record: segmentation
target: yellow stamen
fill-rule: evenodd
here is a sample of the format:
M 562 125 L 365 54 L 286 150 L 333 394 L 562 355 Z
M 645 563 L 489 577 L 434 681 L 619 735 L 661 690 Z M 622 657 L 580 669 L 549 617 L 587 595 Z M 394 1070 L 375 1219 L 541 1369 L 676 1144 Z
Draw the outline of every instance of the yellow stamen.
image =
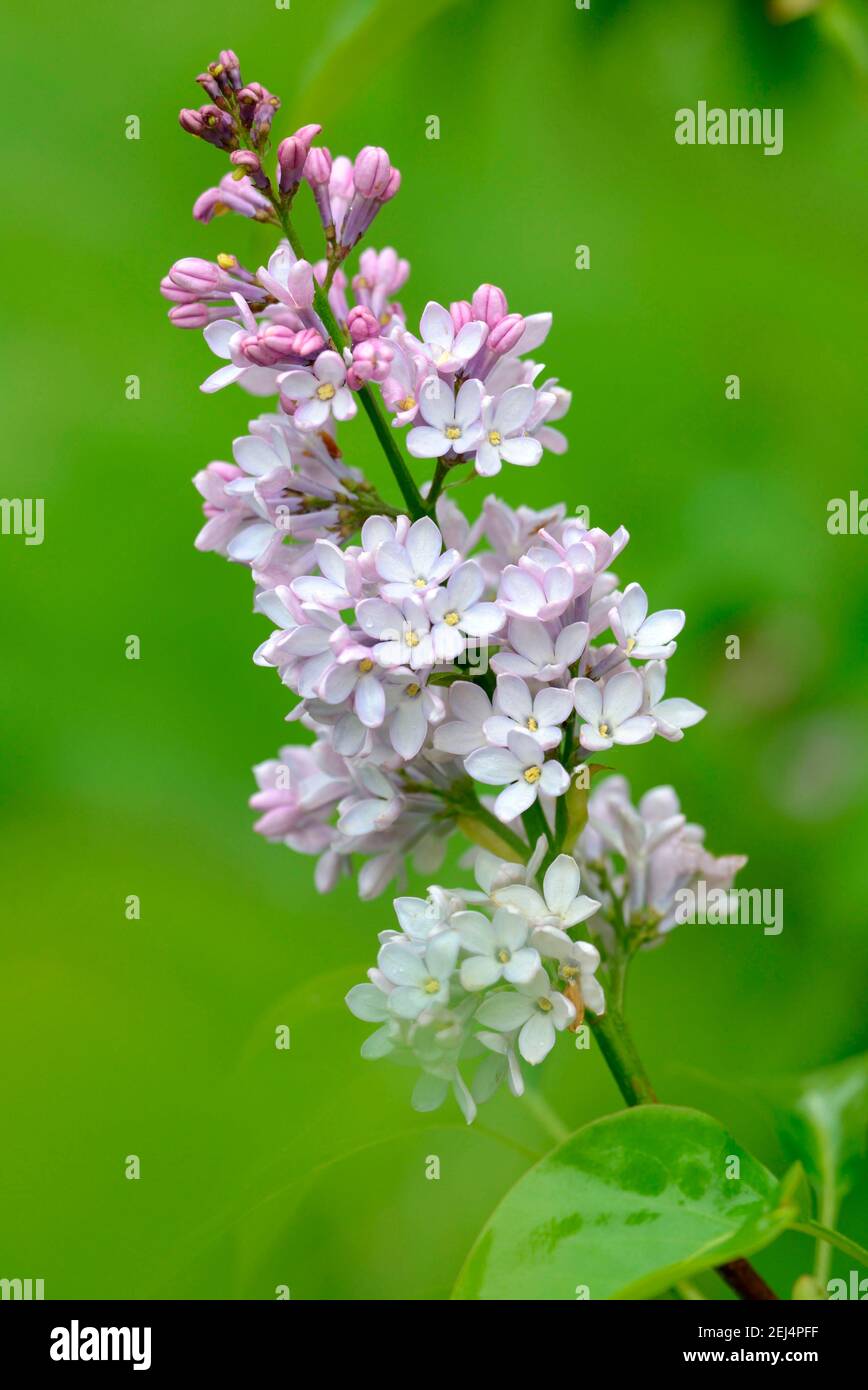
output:
M 366 673 L 373 669 L 374 663 L 372 659 L 368 658 L 364 658 L 358 662 L 358 668 L 361 673 Z
M 426 588 L 427 584 L 427 580 L 422 577 L 417 577 L 414 581 L 414 587 L 420 590 Z
M 433 995 L 439 991 L 440 987 L 439 981 L 431 976 L 426 982 L 423 987 L 425 993 Z
M 488 439 L 491 445 L 496 447 L 500 445 L 502 441 L 502 437 L 499 431 L 495 430 L 491 430 L 488 435 Z
M 416 406 L 416 399 L 411 395 L 409 395 L 398 403 L 400 411 L 408 411 L 412 409 Z
M 537 732 L 539 727 L 538 722 L 533 716 L 529 716 L 526 722 L 526 726 L 531 733 Z
M 443 620 L 447 625 L 454 626 L 460 621 L 460 614 L 453 610 L 446 613 Z
M 405 635 L 405 641 L 407 646 L 413 648 L 419 645 L 420 639 L 419 635 L 411 629 L 408 629 Z
M 405 690 L 405 693 L 412 698 L 416 697 L 420 694 L 421 688 L 416 682 L 408 684 Z
M 537 1007 L 544 1013 L 551 1011 L 553 1007 L 551 1000 L 544 996 L 542 996 L 537 999 Z
M 601 723 L 599 726 L 599 732 L 602 737 L 608 737 L 609 733 L 609 727 L 607 723 Z
M 461 429 L 456 425 L 451 425 L 446 428 L 444 432 L 447 439 L 453 441 L 459 438 L 461 434 Z
M 216 260 L 221 269 L 228 270 L 236 268 L 238 263 L 236 257 L 229 253 L 222 252 L 217 255 Z
M 511 958 L 510 952 L 504 948 L 498 952 L 497 957 L 498 961 L 502 964 L 508 963 Z
M 327 401 L 333 398 L 336 392 L 333 384 L 329 382 L 323 382 L 316 390 L 316 396 L 322 401 Z
M 525 780 L 530 784 L 534 784 L 540 779 L 541 773 L 541 767 L 534 765 L 525 769 L 523 775 Z
M 625 645 L 625 651 L 628 655 L 632 652 L 636 645 L 636 640 L 634 637 L 630 637 L 627 641 Z

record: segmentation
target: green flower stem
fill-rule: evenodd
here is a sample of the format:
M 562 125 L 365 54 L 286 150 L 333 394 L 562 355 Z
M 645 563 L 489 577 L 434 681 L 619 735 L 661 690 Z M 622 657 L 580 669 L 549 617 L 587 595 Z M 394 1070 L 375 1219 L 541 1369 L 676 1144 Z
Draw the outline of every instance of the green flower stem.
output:
M 433 514 L 435 504 L 441 494 L 446 477 L 454 462 L 453 460 L 447 460 L 442 457 L 438 459 L 431 485 L 426 501 L 428 513 Z
M 829 1228 L 819 1222 L 810 1220 L 793 1224 L 793 1229 L 813 1237 L 819 1242 L 824 1242 L 830 1250 L 833 1246 L 868 1269 L 868 1251 L 857 1243 L 838 1231 Z
M 622 1016 L 611 1002 L 605 1015 L 589 1015 L 602 1054 L 625 1101 L 628 1106 L 658 1102 L 657 1098 Z
M 363 384 L 357 392 L 400 489 L 412 519 L 416 520 L 427 513 L 426 505 L 398 447 L 393 430 L 384 413 L 377 397 L 368 384 Z M 347 345 L 345 337 L 331 309 L 326 292 L 314 280 L 314 306 L 336 349 L 341 354 Z M 303 247 L 294 228 L 288 211 L 276 196 L 272 196 L 272 203 L 283 231 L 298 259 L 306 259 Z

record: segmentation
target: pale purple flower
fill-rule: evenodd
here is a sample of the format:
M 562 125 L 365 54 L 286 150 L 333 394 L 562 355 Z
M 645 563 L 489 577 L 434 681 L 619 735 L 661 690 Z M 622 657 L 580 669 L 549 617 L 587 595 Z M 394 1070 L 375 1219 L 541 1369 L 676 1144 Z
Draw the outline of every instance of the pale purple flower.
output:
M 414 671 L 434 666 L 435 658 L 430 622 L 423 603 L 416 597 L 403 599 L 400 607 L 377 598 L 364 599 L 356 608 L 356 616 L 364 632 L 376 642 L 371 652 L 378 663 L 387 668 L 409 665 Z
M 486 721 L 484 731 L 489 742 L 502 747 L 507 746 L 509 735 L 516 730 L 530 733 L 543 749 L 550 750 L 559 745 L 562 735 L 561 726 L 573 712 L 573 695 L 568 689 L 549 686 L 533 696 L 524 680 L 515 675 L 505 674 L 498 677 L 493 703 L 494 715 Z
M 530 733 L 515 731 L 509 733 L 506 748 L 491 747 L 478 749 L 465 759 L 465 767 L 471 777 L 486 784 L 506 787 L 495 800 L 494 813 L 502 822 L 507 823 L 522 814 L 536 801 L 540 793 L 552 796 L 562 795 L 570 785 L 569 776 L 559 762 L 553 760 L 545 761 L 545 751 Z
M 381 770 L 371 764 L 366 764 L 355 772 L 358 790 L 343 798 L 338 807 L 339 812 L 338 829 L 342 834 L 353 837 L 359 837 L 387 829 L 394 824 L 404 808 L 404 799 Z
M 431 940 L 422 956 L 409 944 L 394 941 L 382 946 L 378 956 L 378 965 L 383 974 L 395 987 L 388 996 L 388 1006 L 390 1013 L 400 1018 L 414 1020 L 449 1001 L 450 979 L 455 968 L 460 945 L 457 932 L 442 932 Z
M 380 590 L 385 598 L 396 601 L 413 596 L 423 598 L 432 593 L 446 580 L 460 560 L 460 555 L 455 549 L 442 552 L 442 536 L 436 523 L 429 517 L 423 517 L 411 524 L 403 541 L 387 539 L 380 543 L 375 555 L 376 570 L 383 583 Z
M 571 602 L 575 592 L 574 574 L 566 566 L 555 564 L 546 569 L 529 563 L 520 565 L 509 565 L 503 570 L 497 596 L 500 605 L 510 617 L 533 618 L 546 621 L 559 617 Z
M 357 406 L 352 393 L 346 384 L 347 371 L 341 356 L 332 350 L 324 350 L 316 359 L 311 370 L 293 370 L 281 376 L 279 384 L 282 395 L 300 403 L 293 416 L 293 421 L 301 430 L 319 430 L 325 426 L 330 417 L 342 421 L 352 418 L 357 413 Z
M 445 707 L 444 702 L 439 692 L 427 686 L 423 677 L 408 672 L 394 671 L 387 678 L 386 690 L 388 717 L 388 735 L 393 748 L 407 763 L 416 757 L 422 748 L 428 733 L 429 725 L 438 723 L 443 718 Z
M 215 216 L 230 211 L 261 221 L 271 220 L 273 213 L 269 199 L 256 189 L 246 175 L 238 180 L 230 172 L 222 178 L 217 186 L 206 189 L 197 199 L 193 207 L 193 217 L 205 224 Z
M 313 556 L 321 572 L 321 576 L 309 575 L 294 579 L 290 587 L 297 598 L 304 603 L 317 605 L 338 611 L 352 607 L 361 591 L 361 577 L 354 557 L 330 540 L 320 539 L 313 544 Z
M 705 717 L 706 711 L 689 699 L 677 697 L 664 698 L 666 678 L 666 663 L 660 660 L 648 661 L 643 669 L 644 695 L 643 709 L 655 722 L 658 734 L 670 741 L 680 741 L 683 737 L 683 730 L 695 725 Z
M 579 867 L 570 855 L 562 854 L 557 856 L 547 870 L 543 880 L 542 893 L 527 884 L 514 884 L 501 888 L 498 893 L 498 902 L 522 914 L 534 927 L 553 926 L 564 932 L 591 917 L 602 906 L 599 902 L 580 893 L 581 877 Z
M 452 374 L 464 368 L 480 349 L 488 333 L 487 325 L 479 321 L 468 322 L 457 332 L 450 312 L 436 301 L 430 301 L 426 306 L 420 322 L 420 335 L 422 351 L 437 372 L 446 375 Z
M 622 671 L 610 677 L 601 689 L 600 684 L 583 677 L 576 680 L 574 687 L 575 708 L 585 722 L 581 725 L 579 735 L 582 747 L 590 751 L 602 751 L 616 744 L 630 745 L 650 741 L 656 731 L 654 720 L 647 715 L 640 714 L 644 692 L 642 679 L 638 671 Z
M 537 439 L 531 438 L 525 429 L 536 401 L 536 393 L 530 385 L 516 385 L 498 397 L 488 397 L 483 401 L 482 416 L 483 438 L 477 447 L 475 465 L 477 473 L 484 476 L 493 476 L 499 472 L 503 462 L 523 466 L 532 466 L 538 463 L 542 454 L 542 446 Z
M 543 957 L 558 961 L 558 976 L 566 982 L 576 984 L 584 1002 L 597 1016 L 605 1013 L 605 993 L 595 974 L 600 964 L 600 954 L 596 947 L 586 941 L 573 941 L 565 931 L 553 926 L 546 926 L 535 929 L 530 940 Z
M 484 576 L 479 566 L 472 559 L 461 565 L 450 577 L 445 587 L 428 594 L 425 600 L 427 611 L 434 625 L 433 632 L 434 647 L 438 662 L 452 662 L 464 652 L 468 637 L 485 639 L 498 631 L 505 621 L 503 612 L 496 603 L 480 601 L 485 587 Z
M 635 659 L 659 658 L 668 660 L 676 649 L 675 639 L 685 624 L 685 612 L 676 609 L 662 610 L 648 616 L 648 600 L 644 589 L 636 582 L 627 586 L 619 603 L 609 611 L 609 622 L 619 647 L 626 655 Z
M 419 408 L 426 425 L 414 427 L 407 436 L 407 448 L 412 455 L 421 458 L 440 457 L 452 451 L 457 454 L 464 454 L 475 448 L 482 436 L 480 417 L 482 398 L 482 387 L 478 380 L 470 379 L 462 384 L 456 396 L 452 387 L 437 377 L 428 376 L 423 383 Z
M 588 638 L 588 624 L 584 622 L 570 624 L 560 630 L 553 639 L 546 625 L 537 619 L 515 617 L 510 619 L 507 634 L 508 647 L 503 647 L 492 659 L 491 665 L 497 674 L 507 673 L 544 682 L 561 680 L 571 667 L 579 661 L 586 647 Z
M 360 722 L 367 728 L 377 728 L 383 723 L 386 711 L 386 695 L 383 671 L 375 664 L 370 648 L 355 641 L 347 643 L 337 654 L 335 662 L 325 673 L 318 684 L 318 694 L 327 704 L 340 705 L 351 700 L 353 710 Z
M 448 719 L 434 731 L 434 745 L 437 750 L 462 757 L 486 746 L 487 740 L 483 727 L 485 722 L 492 714 L 492 705 L 488 696 L 481 686 L 467 681 L 454 681 L 448 689 Z

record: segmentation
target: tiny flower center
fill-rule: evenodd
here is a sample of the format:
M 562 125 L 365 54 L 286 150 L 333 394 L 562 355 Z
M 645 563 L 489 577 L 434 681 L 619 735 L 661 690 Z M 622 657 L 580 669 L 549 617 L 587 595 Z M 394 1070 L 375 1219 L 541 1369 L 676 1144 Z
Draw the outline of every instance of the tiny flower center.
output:
M 316 388 L 316 395 L 320 401 L 327 401 L 333 398 L 335 394 L 335 388 L 333 384 L 329 382 L 325 382 Z
M 609 735 L 609 726 L 606 722 L 599 724 L 599 732 L 601 736 L 606 737 Z
M 373 669 L 374 661 L 369 658 L 365 658 L 358 662 L 358 670 L 362 673 L 366 673 Z
M 629 655 L 634 649 L 636 645 L 636 637 L 630 637 L 627 641 L 625 645 L 625 652 Z
M 414 682 L 407 685 L 405 689 L 405 694 L 412 698 L 416 697 L 420 694 L 421 688 L 418 684 Z
M 550 1012 L 553 1007 L 551 1000 L 545 996 L 540 996 L 536 1002 L 538 1007 L 541 1012 L 546 1013 Z
M 529 716 L 526 722 L 526 726 L 530 732 L 537 732 L 539 727 L 538 722 L 533 716 Z
M 217 255 L 216 260 L 221 269 L 226 270 L 234 269 L 238 263 L 234 255 L 222 252 Z
M 458 612 L 452 610 L 444 614 L 444 621 L 447 625 L 454 626 L 459 622 L 460 616 Z
M 419 645 L 420 639 L 419 635 L 411 629 L 408 629 L 405 636 L 405 641 L 407 646 L 414 648 Z
M 415 398 L 411 395 L 409 395 L 399 402 L 399 409 L 402 411 L 408 411 L 412 409 L 416 406 Z
M 497 958 L 500 963 L 505 965 L 511 958 L 511 953 L 506 948 L 502 948 L 497 954 Z
M 489 442 L 492 446 L 496 447 L 500 445 L 502 441 L 502 436 L 500 432 L 494 429 L 489 432 L 488 437 Z
M 438 980 L 432 977 L 430 977 L 425 983 L 423 987 L 425 993 L 432 995 L 437 993 L 440 989 L 440 985 Z
M 525 769 L 523 775 L 525 780 L 530 784 L 535 784 L 539 779 L 541 775 L 541 767 L 534 765 Z
M 578 978 L 581 973 L 580 968 L 576 966 L 567 964 L 561 964 L 559 972 L 560 976 L 566 981 L 572 981 Z
M 449 425 L 444 431 L 446 438 L 453 441 L 459 438 L 461 434 L 461 429 L 456 425 Z
M 417 577 L 414 581 L 414 587 L 419 590 L 423 589 L 427 587 L 427 580 L 423 577 Z

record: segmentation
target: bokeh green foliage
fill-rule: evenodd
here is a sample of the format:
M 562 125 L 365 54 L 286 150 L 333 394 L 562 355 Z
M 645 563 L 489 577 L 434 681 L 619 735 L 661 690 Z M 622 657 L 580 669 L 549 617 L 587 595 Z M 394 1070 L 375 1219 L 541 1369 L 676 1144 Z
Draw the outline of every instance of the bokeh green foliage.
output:
M 633 532 L 619 572 L 646 585 L 654 607 L 682 605 L 689 613 L 670 684 L 711 711 L 681 744 L 627 750 L 616 759 L 638 790 L 671 780 L 717 852 L 749 852 L 744 885 L 784 889 L 785 929 L 686 927 L 638 963 L 628 1001 L 638 1041 L 662 1098 L 712 1111 L 778 1175 L 785 1167 L 773 1127 L 730 1083 L 811 1069 L 865 1048 L 865 539 L 826 533 L 827 500 L 866 486 L 859 384 L 865 254 L 864 97 L 852 68 L 811 19 L 775 28 L 754 3 L 640 0 L 577 11 L 570 0 L 403 6 L 297 0 L 284 12 L 267 1 L 107 6 L 85 0 L 75 7 L 20 6 L 6 48 L 7 109 L 23 113 L 6 171 L 3 495 L 46 497 L 45 545 L 0 538 L 6 677 L 1 686 L 5 931 L 0 991 L 5 1121 L 0 1157 L 0 1275 L 45 1277 L 48 1297 L 270 1297 L 280 1282 L 297 1298 L 443 1298 L 495 1202 L 551 1141 L 530 1107 L 498 1097 L 469 1131 L 452 1106 L 425 1118 L 410 1111 L 408 1074 L 357 1056 L 364 1030 L 342 1007 L 390 916 L 388 900 L 359 905 L 349 883 L 323 901 L 312 888 L 311 863 L 250 834 L 250 766 L 300 734 L 284 725 L 288 694 L 249 658 L 266 625 L 250 615 L 250 585 L 242 570 L 192 551 L 199 506 L 188 479 L 210 459 L 223 458 L 255 409 L 237 390 L 206 399 L 195 389 L 212 364 L 199 336 L 171 330 L 156 284 L 177 256 L 232 250 L 253 266 L 268 254 L 268 233 L 235 219 L 200 228 L 188 216 L 195 195 L 223 173 L 221 157 L 179 132 L 176 108 L 197 102 L 193 75 L 226 44 L 239 50 L 244 70 L 284 96 L 277 134 L 316 118 L 334 152 L 382 142 L 405 174 L 402 191 L 374 228 L 414 263 L 403 300 L 412 319 L 430 297 L 449 302 L 491 279 L 520 311 L 555 311 L 545 362 L 574 392 L 569 453 L 528 474 L 505 470 L 497 488 L 510 502 L 588 504 L 593 523 Z M 785 152 L 675 146 L 673 111 L 698 101 L 784 107 Z M 601 1058 L 562 1044 L 533 1080 L 570 1130 L 618 1106 Z M 810 1264 L 803 1238 L 786 1236 L 756 1262 L 783 1289 Z M 390 482 L 362 418 L 343 432 L 345 452 L 385 488 Z M 864 1241 L 865 1193 L 856 1184 L 838 1224 Z M 141 922 L 124 921 L 128 893 L 142 896 Z M 724 376 L 740 374 L 741 401 L 724 400 Z M 272 1045 L 277 1023 L 293 1030 L 288 1054 Z M 141 376 L 141 401 L 124 399 L 126 374 Z M 141 1156 L 141 1181 L 123 1179 L 128 1153 Z M 123 657 L 128 633 L 141 635 L 141 661 Z M 574 269 L 577 244 L 591 246 L 591 271 Z M 141 140 L 124 139 L 127 115 L 141 117 Z M 424 1180 L 429 1154 L 440 1155 L 441 1180 Z M 724 659 L 728 635 L 741 637 L 741 660 Z M 429 114 L 441 117 L 440 141 L 424 138 Z

